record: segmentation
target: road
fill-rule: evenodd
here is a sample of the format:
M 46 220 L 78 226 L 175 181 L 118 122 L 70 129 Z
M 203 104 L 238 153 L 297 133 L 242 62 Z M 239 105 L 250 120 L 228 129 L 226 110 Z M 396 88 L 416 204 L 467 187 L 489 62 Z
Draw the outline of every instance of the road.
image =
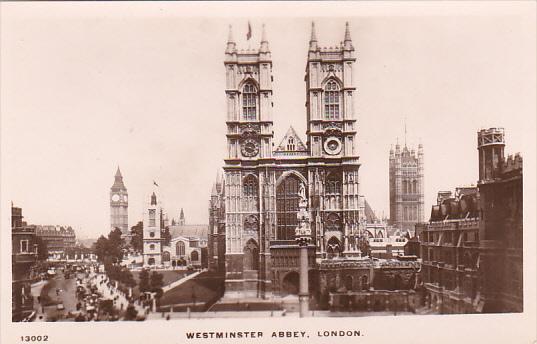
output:
M 67 313 L 76 311 L 77 298 L 76 297 L 76 278 L 65 279 L 63 274 L 58 274 L 54 279 L 55 288 L 51 288 L 49 291 L 48 296 L 53 300 L 64 305 L 64 310 L 58 310 L 56 305 L 44 307 L 45 313 L 45 320 L 50 321 L 55 319 L 60 320 L 65 317 Z

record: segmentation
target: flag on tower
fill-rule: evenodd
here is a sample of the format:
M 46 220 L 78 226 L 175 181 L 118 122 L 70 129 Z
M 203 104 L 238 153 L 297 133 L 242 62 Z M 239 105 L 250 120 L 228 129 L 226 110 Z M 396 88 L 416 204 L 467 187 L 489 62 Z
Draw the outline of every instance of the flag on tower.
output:
M 248 31 L 246 37 L 248 41 L 252 36 L 252 30 L 250 22 L 248 20 Z

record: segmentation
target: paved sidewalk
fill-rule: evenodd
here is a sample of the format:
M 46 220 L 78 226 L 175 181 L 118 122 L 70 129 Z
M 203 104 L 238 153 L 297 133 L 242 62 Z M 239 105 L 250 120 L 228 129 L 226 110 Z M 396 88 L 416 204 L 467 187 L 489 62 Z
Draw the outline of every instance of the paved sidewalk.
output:
M 191 274 L 183 278 L 173 282 L 167 285 L 162 287 L 162 289 L 164 293 L 180 285 L 189 280 L 194 278 L 203 272 L 207 271 L 205 269 Z

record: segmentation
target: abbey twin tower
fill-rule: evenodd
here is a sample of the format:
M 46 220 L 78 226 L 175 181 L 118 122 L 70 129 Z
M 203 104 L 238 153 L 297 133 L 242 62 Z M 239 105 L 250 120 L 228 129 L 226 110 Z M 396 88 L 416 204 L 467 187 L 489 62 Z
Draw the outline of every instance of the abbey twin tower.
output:
M 271 53 L 264 26 L 259 48 L 254 50 L 239 50 L 230 29 L 225 54 L 227 117 L 227 154 L 224 167 L 224 177 L 213 186 L 210 207 L 209 262 L 226 272 L 225 295 L 229 297 L 249 296 L 266 298 L 293 284 L 298 277 L 298 247 L 295 242 L 295 232 L 300 198 L 307 197 L 312 241 L 309 250 L 310 269 L 314 269 L 317 260 L 340 257 L 360 256 L 359 241 L 364 229 L 364 202 L 359 193 L 359 158 L 357 148 L 355 104 L 356 92 L 353 70 L 356 60 L 348 23 L 343 34 L 343 41 L 335 47 L 325 48 L 319 46 L 313 23 L 306 65 L 306 142 L 302 141 L 291 126 L 278 146 L 273 145 L 273 97 Z

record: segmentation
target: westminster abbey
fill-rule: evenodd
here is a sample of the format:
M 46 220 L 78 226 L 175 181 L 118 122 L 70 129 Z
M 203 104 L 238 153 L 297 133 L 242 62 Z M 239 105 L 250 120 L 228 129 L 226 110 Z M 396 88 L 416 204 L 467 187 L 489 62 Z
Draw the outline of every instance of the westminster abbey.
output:
M 230 30 L 225 52 L 227 148 L 227 156 L 224 160 L 224 174 L 213 186 L 210 205 L 209 262 L 211 269 L 225 272 L 225 297 L 255 297 L 264 298 L 295 293 L 298 286 L 298 247 L 294 239 L 300 195 L 305 190 L 312 234 L 312 243 L 309 248 L 310 279 L 318 278 L 318 262 L 337 257 L 354 257 L 360 255 L 359 244 L 364 228 L 364 202 L 359 193 L 359 160 L 356 138 L 357 129 L 355 113 L 356 91 L 353 70 L 356 60 L 348 23 L 343 31 L 343 42 L 334 47 L 327 48 L 319 46 L 314 24 L 312 24 L 305 76 L 307 129 L 304 143 L 291 126 L 277 147 L 273 143 L 273 98 L 271 53 L 264 27 L 259 49 L 239 50 Z

